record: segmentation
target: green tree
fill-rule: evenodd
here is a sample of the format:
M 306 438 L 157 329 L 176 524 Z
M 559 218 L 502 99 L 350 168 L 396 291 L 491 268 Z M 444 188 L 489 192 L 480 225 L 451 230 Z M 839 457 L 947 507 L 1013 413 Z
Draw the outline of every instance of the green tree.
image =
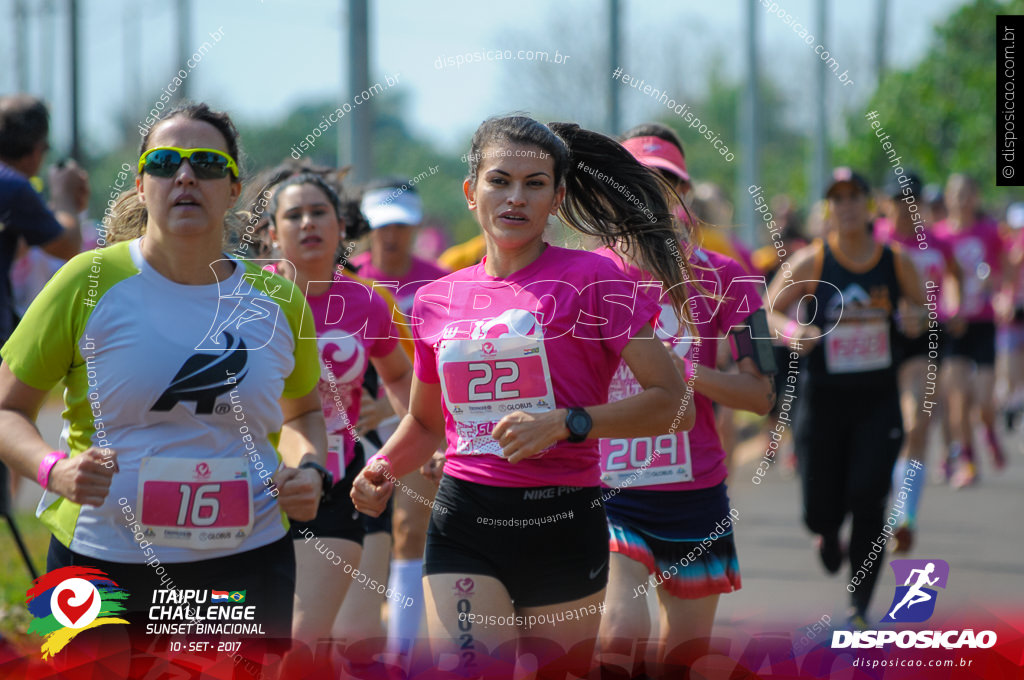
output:
M 996 147 L 994 113 L 996 74 L 996 14 L 1024 14 L 1024 1 L 975 0 L 956 11 L 935 28 L 929 49 L 917 64 L 907 69 L 888 71 L 863 111 L 851 112 L 847 118 L 849 141 L 835 150 L 835 157 L 845 159 L 850 165 L 864 169 L 880 181 L 892 171 L 890 162 L 864 113 L 878 111 L 877 119 L 902 161 L 902 167 L 917 170 L 925 182 L 943 182 L 951 172 L 967 172 L 979 180 L 988 199 L 1006 194 L 995 187 Z
M 713 60 L 708 76 L 708 90 L 705 96 L 691 105 L 690 110 L 717 133 L 735 158 L 728 162 L 716 148 L 685 121 L 673 113 L 667 113 L 658 120 L 677 131 L 684 143 L 688 170 L 695 182 L 709 181 L 720 185 L 735 203 L 749 198 L 734 194 L 743 156 L 747 151 L 741 143 L 738 124 L 738 105 L 743 87 L 741 83 L 724 76 L 724 59 Z M 778 84 L 762 73 L 760 84 L 760 113 L 757 120 L 760 142 L 759 173 L 766 196 L 787 192 L 797 203 L 806 198 L 807 185 L 804 160 L 810 145 L 803 132 L 789 128 L 787 121 L 786 98 Z

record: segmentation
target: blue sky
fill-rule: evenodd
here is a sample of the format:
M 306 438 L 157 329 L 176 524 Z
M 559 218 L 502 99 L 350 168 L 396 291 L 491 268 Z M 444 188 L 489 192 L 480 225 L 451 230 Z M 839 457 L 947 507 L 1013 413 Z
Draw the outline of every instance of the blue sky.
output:
M 556 3 L 528 0 L 497 4 L 463 1 L 433 3 L 404 0 L 371 1 L 371 81 L 395 74 L 409 102 L 409 119 L 415 131 L 449 149 L 464 143 L 478 122 L 490 114 L 516 110 L 555 112 L 565 119 L 585 120 L 600 115 L 607 69 L 603 46 L 605 2 L 578 0 Z M 344 3 L 338 0 L 224 0 L 194 3 L 190 44 L 197 48 L 220 28 L 224 37 L 213 45 L 188 77 L 192 97 L 225 109 L 240 120 L 273 122 L 299 103 L 332 97 L 341 102 L 352 98 L 344 82 Z M 119 114 L 141 120 L 176 69 L 173 4 L 159 0 L 84 0 L 83 6 L 83 129 L 87 144 L 99 149 L 114 142 Z M 741 0 L 649 2 L 623 0 L 623 67 L 667 88 L 683 83 L 676 97 L 681 103 L 701 93 L 712 55 L 721 55 L 727 74 L 740 73 L 744 4 Z M 871 56 L 875 2 L 829 2 L 830 29 L 821 42 L 856 80 L 855 87 L 830 86 L 829 106 L 835 120 L 843 108 L 861 105 L 873 86 Z M 67 53 L 64 15 L 47 18 L 46 6 L 65 6 L 52 0 L 31 2 L 29 90 L 50 98 L 54 109 L 54 145 L 59 151 L 67 141 Z M 818 58 L 783 21 L 756 5 L 763 69 L 787 88 L 798 110 L 809 110 L 809 92 L 802 84 L 811 82 Z M 888 62 L 896 67 L 909 64 L 920 57 L 932 26 L 962 2 L 954 0 L 913 3 L 890 1 Z M 438 58 L 497 49 L 548 51 L 571 56 L 557 79 L 598 84 L 562 100 L 530 85 L 542 67 L 527 61 L 484 61 L 456 67 L 436 68 Z M 13 64 L 13 0 L 0 0 L 0 63 Z M 657 112 L 656 102 L 634 92 L 622 95 L 625 125 Z M 780 0 L 786 11 L 807 25 L 814 25 L 813 0 Z M 0 92 L 12 92 L 16 83 L 12 69 L 0 72 Z

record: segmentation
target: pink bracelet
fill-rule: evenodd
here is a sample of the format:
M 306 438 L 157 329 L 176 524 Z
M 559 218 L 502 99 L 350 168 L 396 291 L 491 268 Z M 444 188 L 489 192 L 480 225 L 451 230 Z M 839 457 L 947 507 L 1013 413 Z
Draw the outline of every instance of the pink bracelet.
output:
M 40 464 L 37 471 L 37 482 L 45 489 L 47 489 L 50 475 L 52 469 L 59 460 L 68 458 L 67 454 L 61 451 L 54 451 L 46 454 Z
M 796 334 L 801 327 L 800 323 L 794 320 L 789 320 L 785 326 L 783 330 L 783 335 L 788 339 L 792 339 L 796 338 Z
M 389 458 L 386 455 L 379 453 L 372 455 L 366 464 L 366 467 L 370 467 L 374 462 L 378 461 L 382 461 L 387 463 L 388 467 L 393 470 L 393 465 Z
M 687 384 L 691 384 L 695 376 L 696 368 L 694 364 L 690 359 L 683 357 L 682 359 L 684 363 L 684 377 Z

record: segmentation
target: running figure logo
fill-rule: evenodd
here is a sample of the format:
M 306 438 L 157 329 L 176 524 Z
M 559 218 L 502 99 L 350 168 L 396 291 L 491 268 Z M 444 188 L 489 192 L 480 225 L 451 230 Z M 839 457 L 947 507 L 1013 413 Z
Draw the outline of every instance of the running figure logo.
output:
M 950 565 L 946 561 L 937 559 L 892 560 L 891 564 L 895 575 L 897 586 L 887 614 L 881 621 L 907 623 L 924 621 L 931 617 L 934 611 L 937 593 L 932 587 L 946 588 Z

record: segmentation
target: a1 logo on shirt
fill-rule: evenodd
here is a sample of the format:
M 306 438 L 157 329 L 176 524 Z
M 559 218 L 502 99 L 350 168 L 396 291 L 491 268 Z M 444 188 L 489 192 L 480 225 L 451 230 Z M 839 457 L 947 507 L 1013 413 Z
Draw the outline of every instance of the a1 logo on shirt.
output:
M 242 382 L 247 374 L 247 348 L 244 340 L 225 333 L 225 342 L 219 355 L 198 352 L 188 357 L 171 380 L 168 386 L 150 409 L 150 411 L 169 411 L 180 402 L 194 402 L 196 415 L 206 415 L 213 414 L 217 397 L 234 389 Z

